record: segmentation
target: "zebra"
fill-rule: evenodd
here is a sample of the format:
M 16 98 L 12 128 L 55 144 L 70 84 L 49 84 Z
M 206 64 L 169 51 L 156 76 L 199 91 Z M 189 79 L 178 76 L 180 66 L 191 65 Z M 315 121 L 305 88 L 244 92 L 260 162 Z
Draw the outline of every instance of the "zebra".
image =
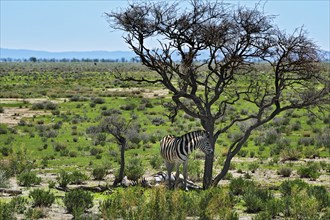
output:
M 171 177 L 171 172 L 176 165 L 175 187 L 179 178 L 179 167 L 181 163 L 183 163 L 183 167 L 184 187 L 187 192 L 187 168 L 188 156 L 197 148 L 201 149 L 206 155 L 211 154 L 213 151 L 209 141 L 209 136 L 207 132 L 203 130 L 198 130 L 200 131 L 196 131 L 190 132 L 185 134 L 180 137 L 176 137 L 172 135 L 168 135 L 162 138 L 160 145 L 160 155 L 164 158 L 166 167 L 168 173 L 168 177 Z M 171 188 L 171 178 L 168 179 L 169 188 Z

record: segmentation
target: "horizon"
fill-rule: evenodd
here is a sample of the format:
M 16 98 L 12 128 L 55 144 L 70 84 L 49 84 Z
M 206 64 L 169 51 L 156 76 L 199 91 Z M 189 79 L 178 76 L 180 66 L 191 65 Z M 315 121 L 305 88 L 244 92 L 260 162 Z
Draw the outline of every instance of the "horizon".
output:
M 131 51 L 122 38 L 123 32 L 111 30 L 103 13 L 127 7 L 127 1 L 118 0 L 80 1 L 57 1 L 1 0 L 0 48 L 6 49 L 29 50 L 52 52 L 77 52 L 100 51 Z M 330 51 L 330 11 L 329 13 L 330 2 L 325 0 L 308 1 L 276 1 L 262 1 L 261 4 L 265 3 L 263 9 L 267 15 L 275 15 L 274 24 L 288 33 L 292 33 L 295 28 L 303 27 L 309 33 L 308 37 L 313 40 L 319 46 L 321 50 Z M 223 2 L 243 6 L 252 7 L 260 1 L 250 0 L 225 1 Z

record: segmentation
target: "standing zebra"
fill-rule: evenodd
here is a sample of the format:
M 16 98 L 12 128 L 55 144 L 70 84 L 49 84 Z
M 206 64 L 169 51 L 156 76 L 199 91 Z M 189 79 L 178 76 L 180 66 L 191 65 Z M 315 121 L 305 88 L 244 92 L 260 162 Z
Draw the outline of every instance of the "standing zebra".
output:
M 161 156 L 165 159 L 166 168 L 168 173 L 168 177 L 171 177 L 171 173 L 175 165 L 176 167 L 176 171 L 175 186 L 179 177 L 179 167 L 182 162 L 183 166 L 184 186 L 187 191 L 187 167 L 188 157 L 196 148 L 200 149 L 207 155 L 213 152 L 213 151 L 209 142 L 209 136 L 207 132 L 202 130 L 200 131 L 195 131 L 185 134 L 180 137 L 176 137 L 172 135 L 168 135 L 162 138 L 160 145 L 160 152 Z M 171 189 L 171 178 L 169 178 L 169 186 Z

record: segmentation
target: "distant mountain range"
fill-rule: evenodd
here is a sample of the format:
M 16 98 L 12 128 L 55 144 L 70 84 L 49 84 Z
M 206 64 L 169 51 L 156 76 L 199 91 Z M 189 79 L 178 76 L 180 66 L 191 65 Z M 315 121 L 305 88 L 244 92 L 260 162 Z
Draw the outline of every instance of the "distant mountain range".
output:
M 24 59 L 29 59 L 30 57 L 34 57 L 38 59 L 59 59 L 57 60 L 64 59 L 99 59 L 120 60 L 124 57 L 128 61 L 137 56 L 133 52 L 129 51 L 83 51 L 61 52 L 53 52 L 33 50 L 17 49 L 12 49 L 0 48 L 0 58 L 2 59 L 6 58 L 19 59 L 23 60 Z
M 5 59 L 7 58 L 24 60 L 29 58 L 34 57 L 38 59 L 54 59 L 58 60 L 65 59 L 102 59 L 118 61 L 129 61 L 137 56 L 131 51 L 89 51 L 57 52 L 53 52 L 33 50 L 17 49 L 12 49 L 0 48 L 0 59 Z M 322 50 L 320 53 L 323 61 L 330 61 L 330 51 L 326 51 Z M 201 53 L 198 57 L 199 60 L 208 59 L 208 53 Z M 174 60 L 179 60 L 178 56 L 174 54 Z

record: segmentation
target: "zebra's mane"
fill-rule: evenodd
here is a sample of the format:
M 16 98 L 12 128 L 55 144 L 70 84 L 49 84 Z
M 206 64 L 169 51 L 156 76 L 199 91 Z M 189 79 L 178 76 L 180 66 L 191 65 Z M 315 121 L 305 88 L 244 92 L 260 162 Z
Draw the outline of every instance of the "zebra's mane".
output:
M 205 130 L 199 130 L 195 131 L 189 132 L 181 136 L 180 137 L 180 138 L 186 136 L 190 135 L 192 133 L 198 133 L 198 136 L 201 136 L 207 133 Z

